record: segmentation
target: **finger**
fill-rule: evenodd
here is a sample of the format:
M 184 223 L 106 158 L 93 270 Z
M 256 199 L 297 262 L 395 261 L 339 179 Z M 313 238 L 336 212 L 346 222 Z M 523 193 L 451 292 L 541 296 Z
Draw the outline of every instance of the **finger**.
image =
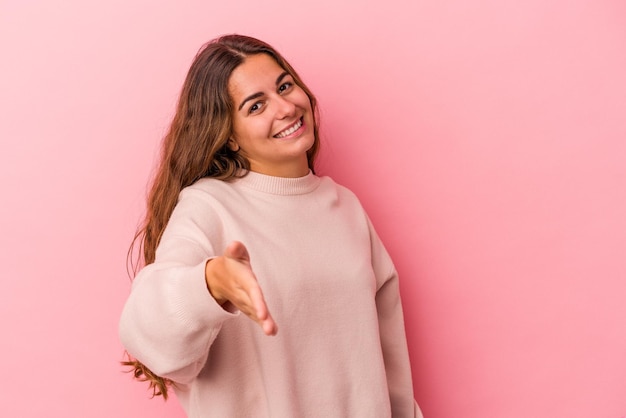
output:
M 241 261 L 245 261 L 250 262 L 250 257 L 248 251 L 244 244 L 238 241 L 232 241 L 226 248 L 223 254 L 227 257 Z
M 278 331 L 278 327 L 270 314 L 266 320 L 262 321 L 261 325 L 263 330 L 266 335 L 271 336 L 276 335 Z
M 258 284 L 253 276 L 252 276 L 238 282 L 229 292 L 229 300 L 243 313 L 258 323 L 266 319 L 267 315 L 267 307 L 263 298 L 262 293 Z
M 251 303 L 251 302 L 248 298 L 244 296 L 240 302 L 238 308 L 242 312 L 252 320 L 256 322 L 262 328 L 263 332 L 267 335 L 276 335 L 278 327 L 272 316 L 268 312 L 265 318 L 261 319 L 257 314 L 255 308 Z
M 278 328 L 271 314 L 263 296 L 261 288 L 257 285 L 252 287 L 249 294 L 250 301 L 255 309 L 256 320 L 262 328 L 266 335 L 276 335 Z
M 269 314 L 269 310 L 265 301 L 261 288 L 256 280 L 252 283 L 248 289 L 248 295 L 250 302 L 254 309 L 255 316 L 262 321 L 268 318 Z

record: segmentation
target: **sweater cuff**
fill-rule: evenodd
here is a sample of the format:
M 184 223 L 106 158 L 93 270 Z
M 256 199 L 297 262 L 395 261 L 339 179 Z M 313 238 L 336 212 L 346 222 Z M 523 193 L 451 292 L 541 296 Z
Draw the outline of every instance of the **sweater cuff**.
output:
M 190 276 L 189 285 L 184 287 L 178 301 L 182 305 L 175 308 L 177 312 L 186 312 L 189 316 L 189 322 L 198 321 L 199 317 L 203 325 L 212 328 L 218 327 L 227 320 L 239 316 L 239 310 L 228 311 L 218 304 L 209 291 L 205 278 L 205 269 L 206 263 L 212 258 L 208 258 L 191 269 Z

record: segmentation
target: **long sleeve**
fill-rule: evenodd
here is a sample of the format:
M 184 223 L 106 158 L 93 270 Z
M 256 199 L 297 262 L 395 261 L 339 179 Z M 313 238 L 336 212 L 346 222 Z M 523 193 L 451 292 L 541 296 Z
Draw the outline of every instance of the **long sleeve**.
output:
M 413 396 L 409 360 L 395 268 L 355 195 L 326 177 L 278 178 L 250 172 L 245 177 L 228 182 L 215 179 L 202 179 L 184 190 L 164 232 L 153 264 L 143 269 L 135 280 L 120 322 L 120 336 L 129 353 L 156 373 L 180 383 L 173 388 L 189 417 L 328 417 L 419 418 Z M 207 260 L 221 253 L 233 239 L 242 242 L 249 251 L 252 267 L 268 307 L 279 328 L 278 335 L 267 337 L 256 323 L 242 314 L 226 312 L 214 301 L 206 287 L 204 273 Z
M 129 353 L 143 363 L 155 373 L 181 383 L 187 383 L 199 373 L 207 359 L 210 347 L 225 320 L 237 316 L 222 309 L 208 292 L 205 281 L 205 265 L 208 259 L 215 255 L 212 244 L 207 237 L 214 233 L 219 237 L 218 225 L 200 196 L 183 192 L 160 242 L 154 263 L 145 267 L 134 280 L 131 292 L 122 313 L 119 329 L 120 338 Z
M 410 364 L 405 332 L 402 306 L 400 296 L 398 275 L 390 257 L 370 222 L 370 234 L 372 246 L 372 261 L 377 281 L 376 306 L 378 314 L 379 330 L 393 418 L 416 418 L 421 417 L 421 413 L 414 399 Z

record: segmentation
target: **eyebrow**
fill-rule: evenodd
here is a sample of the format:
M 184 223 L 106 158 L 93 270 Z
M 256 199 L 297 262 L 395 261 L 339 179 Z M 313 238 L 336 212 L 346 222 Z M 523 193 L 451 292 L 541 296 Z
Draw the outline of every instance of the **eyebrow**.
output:
M 250 101 L 263 96 L 265 94 L 261 92 L 257 92 L 245 98 L 241 103 L 238 108 L 239 111 L 243 108 L 246 102 Z M 289 75 L 290 75 L 287 71 L 283 71 L 277 78 L 275 84 L 277 85 L 281 82 L 283 78 Z

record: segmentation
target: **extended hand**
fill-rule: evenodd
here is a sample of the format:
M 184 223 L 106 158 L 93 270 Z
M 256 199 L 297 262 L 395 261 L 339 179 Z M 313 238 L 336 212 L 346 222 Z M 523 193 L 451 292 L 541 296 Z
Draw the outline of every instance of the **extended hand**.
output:
M 209 291 L 220 305 L 230 303 L 260 325 L 266 335 L 276 335 L 278 328 L 270 314 L 259 285 L 250 263 L 250 259 L 247 249 L 241 242 L 234 241 L 226 247 L 223 255 L 215 258 L 206 263 L 205 278 Z

